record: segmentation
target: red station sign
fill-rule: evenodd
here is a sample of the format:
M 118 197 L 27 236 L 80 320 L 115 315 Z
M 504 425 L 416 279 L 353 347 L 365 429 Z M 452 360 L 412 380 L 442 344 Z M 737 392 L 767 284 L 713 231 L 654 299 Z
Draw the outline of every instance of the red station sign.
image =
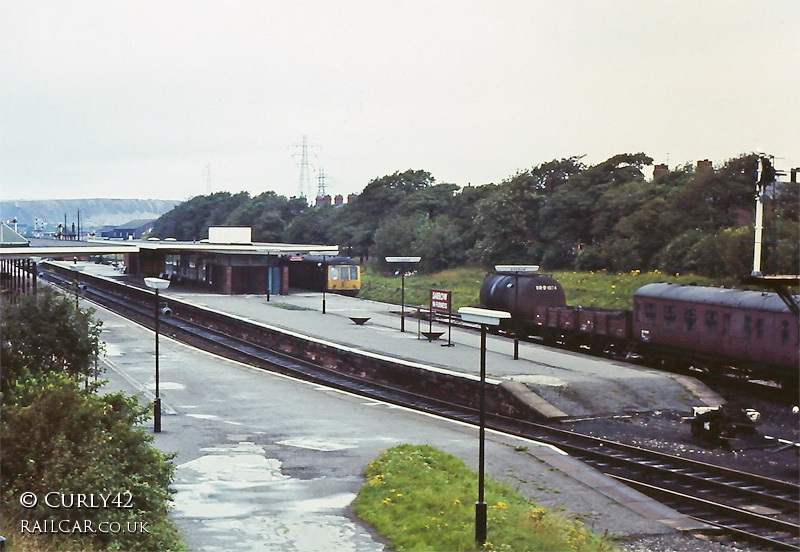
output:
M 451 308 L 451 291 L 447 290 L 442 290 L 430 289 L 430 305 L 432 310 L 446 312 L 450 312 Z

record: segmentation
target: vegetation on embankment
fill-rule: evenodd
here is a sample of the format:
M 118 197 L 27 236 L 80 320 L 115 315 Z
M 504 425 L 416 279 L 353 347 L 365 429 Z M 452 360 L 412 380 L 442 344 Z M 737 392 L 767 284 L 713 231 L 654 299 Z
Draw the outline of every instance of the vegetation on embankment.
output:
M 140 425 L 151 413 L 150 407 L 120 392 L 100 394 L 102 382 L 97 383 L 97 358 L 102 349 L 99 322 L 93 318 L 91 310 L 76 309 L 74 301 L 48 288 L 40 288 L 37 294 L 22 297 L 16 304 L 4 303 L 0 315 L 3 366 L 0 467 L 2 483 L 3 536 L 9 540 L 9 549 L 17 551 L 142 550 L 181 551 L 186 549 L 168 513 L 173 492 L 170 488 L 175 468 L 170 456 L 153 447 L 153 437 Z
M 686 284 L 713 286 L 732 286 L 737 283 L 731 279 L 716 279 L 688 274 L 672 275 L 663 274 L 658 271 L 644 273 L 637 271 L 621 274 L 609 273 L 605 271 L 591 272 L 556 271 L 549 273 L 564 287 L 568 305 L 617 309 L 631 309 L 633 293 L 641 286 L 655 282 L 674 282 Z M 430 289 L 452 290 L 453 294 L 453 313 L 461 306 L 479 306 L 480 288 L 487 271 L 477 268 L 464 268 L 447 270 L 429 275 L 415 274 L 407 275 L 405 279 L 406 305 L 428 305 Z M 359 297 L 398 304 L 401 300 L 401 276 L 386 276 L 367 268 L 362 272 L 362 287 Z
M 611 551 L 616 549 L 609 539 L 594 534 L 582 527 L 582 523 L 538 506 L 510 487 L 487 477 L 485 498 L 488 506 L 487 539 L 485 546 L 479 547 L 475 541 L 475 502 L 477 494 L 477 474 L 459 459 L 432 447 L 404 444 L 386 451 L 369 465 L 365 474 L 367 479 L 354 503 L 355 513 L 376 528 L 378 532 L 389 540 L 389 546 L 400 551 L 471 551 L 478 550 L 523 552 L 546 551 Z

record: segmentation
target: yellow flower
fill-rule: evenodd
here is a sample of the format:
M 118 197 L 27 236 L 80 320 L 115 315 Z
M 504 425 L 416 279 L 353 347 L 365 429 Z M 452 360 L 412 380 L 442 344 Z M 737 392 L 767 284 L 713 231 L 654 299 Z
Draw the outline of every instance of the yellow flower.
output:
M 460 499 L 455 499 L 454 504 L 455 505 L 460 505 L 461 503 Z

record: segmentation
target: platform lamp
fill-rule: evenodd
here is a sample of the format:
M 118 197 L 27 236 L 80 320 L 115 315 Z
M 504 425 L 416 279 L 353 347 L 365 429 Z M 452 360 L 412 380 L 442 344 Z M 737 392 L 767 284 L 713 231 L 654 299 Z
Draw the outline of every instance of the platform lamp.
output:
M 75 287 L 75 303 L 76 313 L 79 309 L 79 295 L 80 289 L 84 289 L 86 287 L 81 285 L 78 279 L 77 274 L 83 270 L 85 266 L 83 263 L 78 263 L 76 258 L 71 265 L 69 265 L 70 270 L 76 273 L 73 283 Z
M 475 540 L 480 546 L 486 542 L 487 532 L 487 505 L 485 501 L 484 490 L 485 442 L 485 403 L 486 381 L 486 346 L 487 326 L 496 326 L 500 324 L 501 319 L 508 319 L 512 317 L 509 312 L 470 307 L 461 307 L 458 311 L 463 321 L 480 324 L 481 329 L 480 362 L 479 442 L 479 464 L 478 499 L 476 503 L 475 526 Z
M 326 314 L 326 293 L 328 277 L 328 272 L 325 266 L 326 257 L 330 256 L 334 257 L 339 255 L 338 250 L 333 250 L 329 251 L 313 251 L 309 252 L 309 255 L 314 256 L 322 256 L 322 262 L 317 264 L 322 268 L 324 276 L 324 282 L 322 288 L 322 314 Z
M 406 268 L 406 264 L 420 262 L 421 257 L 418 256 L 414 257 L 385 257 L 385 261 L 388 263 L 397 264 L 401 265 L 400 271 L 401 273 L 401 327 L 400 331 L 404 333 L 405 303 L 405 287 L 404 283 Z
M 154 415 L 154 433 L 161 433 L 161 404 L 159 382 L 159 316 L 160 312 L 159 291 L 169 288 L 170 281 L 160 278 L 148 277 L 143 279 L 147 287 L 154 290 L 155 322 L 155 392 Z
M 515 292 L 515 298 L 513 310 L 515 314 L 514 319 L 514 360 L 519 360 L 519 346 L 520 324 L 519 295 L 519 274 L 524 273 L 528 274 L 532 273 L 536 273 L 540 270 L 538 265 L 496 265 L 495 270 L 499 273 L 509 272 L 514 274 L 515 280 L 514 284 Z

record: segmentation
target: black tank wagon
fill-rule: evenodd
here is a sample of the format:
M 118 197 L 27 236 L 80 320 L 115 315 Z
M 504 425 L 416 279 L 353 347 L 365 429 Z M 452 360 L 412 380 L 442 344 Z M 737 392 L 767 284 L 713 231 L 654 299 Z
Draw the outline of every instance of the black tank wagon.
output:
M 501 322 L 501 329 L 517 328 L 514 324 L 521 324 L 517 329 L 530 333 L 536 333 L 537 325 L 534 323 L 538 307 L 557 307 L 566 305 L 566 296 L 563 288 L 556 280 L 549 276 L 537 273 L 524 273 L 517 275 L 506 273 L 487 274 L 480 291 L 480 303 L 483 308 L 511 312 L 512 320 L 505 320 Z M 515 289 L 518 284 L 520 289 Z

